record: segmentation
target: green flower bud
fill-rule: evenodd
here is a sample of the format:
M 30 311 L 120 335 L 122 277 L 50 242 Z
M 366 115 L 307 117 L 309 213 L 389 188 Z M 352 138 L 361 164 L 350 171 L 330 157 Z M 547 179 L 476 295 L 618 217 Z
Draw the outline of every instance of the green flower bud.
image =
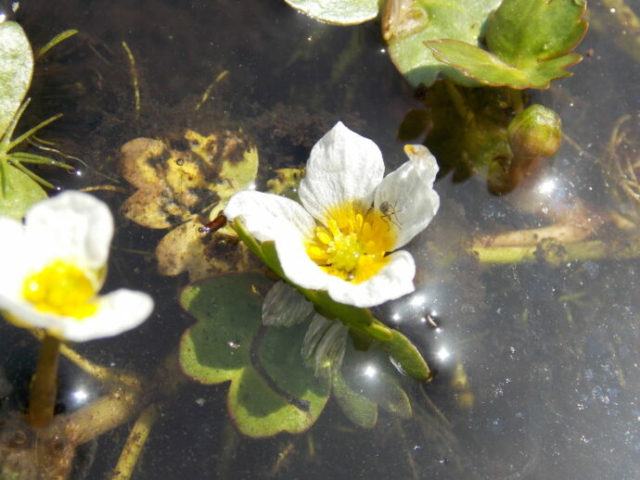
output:
M 515 157 L 550 157 L 558 151 L 562 141 L 561 120 L 556 112 L 548 108 L 535 104 L 517 114 L 508 127 L 508 138 L 510 147 Z

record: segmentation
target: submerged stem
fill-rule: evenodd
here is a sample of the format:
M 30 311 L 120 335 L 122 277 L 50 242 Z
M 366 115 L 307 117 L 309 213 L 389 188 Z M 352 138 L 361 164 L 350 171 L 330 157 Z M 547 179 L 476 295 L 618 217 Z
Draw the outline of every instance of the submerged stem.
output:
M 129 480 L 133 473 L 135 467 L 153 426 L 158 417 L 159 409 L 156 404 L 152 404 L 143 411 L 136 421 L 130 432 L 125 446 L 122 451 L 110 480 Z
M 541 242 L 537 245 L 490 247 L 474 246 L 470 249 L 471 253 L 476 255 L 481 263 L 503 264 L 538 261 L 543 260 L 552 263 L 607 259 L 623 259 L 640 257 L 640 237 L 623 237 L 606 241 L 602 240 L 590 240 L 573 243 L 562 243 L 551 240 Z
M 49 425 L 53 420 L 55 403 L 57 391 L 57 374 L 59 358 L 60 344 L 60 340 L 46 333 L 42 342 L 35 374 L 31 387 L 30 394 L 30 400 L 28 412 L 28 418 L 30 425 L 34 428 L 43 428 Z

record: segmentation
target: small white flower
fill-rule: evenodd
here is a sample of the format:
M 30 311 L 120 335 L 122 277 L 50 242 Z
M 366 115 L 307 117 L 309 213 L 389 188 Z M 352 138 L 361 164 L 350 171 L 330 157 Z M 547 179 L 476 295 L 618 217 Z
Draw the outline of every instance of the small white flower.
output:
M 97 295 L 104 281 L 109 250 L 114 228 L 112 215 L 106 204 L 88 194 L 70 191 L 35 204 L 27 213 L 24 225 L 6 217 L 0 218 L 0 310 L 11 322 L 23 327 L 42 328 L 53 336 L 72 341 L 84 341 L 116 335 L 137 326 L 147 318 L 153 309 L 153 301 L 148 294 L 123 289 L 104 295 Z
M 432 185 L 438 168 L 434 157 L 422 145 L 409 145 L 404 148 L 410 160 L 383 179 L 384 164 L 381 152 L 375 144 L 338 123 L 313 147 L 307 166 L 306 175 L 299 188 L 300 204 L 283 197 L 252 191 L 243 191 L 233 196 L 225 209 L 225 215 L 231 220 L 239 219 L 248 233 L 261 242 L 273 241 L 285 276 L 292 283 L 309 290 L 325 290 L 334 301 L 359 307 L 371 307 L 412 292 L 415 263 L 410 253 L 399 249 L 427 226 L 439 208 L 439 198 Z

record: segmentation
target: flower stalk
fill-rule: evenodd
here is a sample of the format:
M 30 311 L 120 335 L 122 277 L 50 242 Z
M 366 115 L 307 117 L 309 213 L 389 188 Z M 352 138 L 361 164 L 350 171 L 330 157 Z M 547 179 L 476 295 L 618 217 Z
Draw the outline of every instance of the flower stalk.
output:
M 35 374 L 31 386 L 28 413 L 28 421 L 33 428 L 44 428 L 50 425 L 53 420 L 55 403 L 57 392 L 57 377 L 60 348 L 60 339 L 50 335 L 46 335 L 42 341 Z

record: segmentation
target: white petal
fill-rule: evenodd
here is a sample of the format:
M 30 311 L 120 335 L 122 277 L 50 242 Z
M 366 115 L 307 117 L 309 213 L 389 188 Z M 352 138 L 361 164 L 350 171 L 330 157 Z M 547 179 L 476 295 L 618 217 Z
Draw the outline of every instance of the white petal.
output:
M 339 122 L 313 147 L 306 168 L 306 174 L 299 187 L 300 200 L 309 213 L 320 221 L 324 221 L 326 210 L 349 201 L 360 200 L 367 206 L 371 205 L 375 189 L 382 179 L 384 172 L 384 164 L 381 152 L 374 142 L 355 133 Z
M 83 269 L 99 270 L 106 264 L 114 228 L 112 214 L 105 203 L 88 194 L 75 191 L 68 191 L 38 203 L 29 209 L 26 216 L 26 243 L 32 258 L 31 265 L 37 270 L 55 259 L 73 259 Z
M 375 193 L 374 207 L 384 212 L 388 210 L 387 217 L 388 221 L 393 223 L 398 228 L 398 237 L 395 248 L 399 248 L 405 245 L 428 225 L 438 210 L 440 202 L 439 197 L 433 188 L 433 184 L 438 170 L 438 166 L 434 156 L 423 145 L 406 145 L 405 150 L 410 160 L 384 178 Z
M 24 280 L 28 269 L 28 263 L 29 253 L 26 247 L 24 228 L 20 222 L 9 218 L 0 218 L 0 309 L 4 309 L 3 298 L 9 298 L 16 301 L 21 297 Z
M 137 327 L 146 320 L 153 311 L 154 305 L 152 297 L 146 293 L 124 289 L 120 289 L 99 297 L 99 309 L 96 315 L 79 322 L 65 321 L 64 325 L 68 327 L 63 330 L 63 338 L 72 341 L 80 342 L 114 336 Z
M 315 289 L 325 289 L 327 281 L 326 275 L 309 257 L 305 249 L 304 240 L 312 235 L 316 225 L 314 220 L 304 209 L 301 205 L 285 197 L 253 191 L 242 191 L 233 196 L 224 210 L 225 214 L 230 220 L 240 218 L 248 232 L 260 242 L 274 241 L 279 260 L 287 278 L 294 283 L 304 288 Z
M 225 216 L 230 220 L 240 218 L 248 232 L 259 241 L 274 241 L 282 235 L 291 235 L 297 237 L 312 235 L 316 225 L 313 219 L 300 204 L 284 197 L 255 191 L 242 191 L 232 196 L 224 210 Z
M 313 304 L 304 297 L 293 287 L 283 281 L 279 281 L 269 290 L 262 304 L 262 321 L 264 325 L 272 326 L 289 327 L 302 322 L 310 318 L 314 312 Z
M 53 335 L 65 340 L 79 342 L 113 336 L 136 327 L 140 324 L 149 316 L 153 309 L 153 299 L 145 293 L 123 289 L 98 297 L 99 308 L 97 313 L 93 316 L 80 320 L 39 311 L 33 308 L 32 304 L 23 301 L 17 302 L 3 302 L 3 310 L 9 313 L 26 326 L 45 329 Z
M 328 287 L 328 295 L 337 302 L 352 305 L 363 308 L 373 307 L 398 298 L 414 291 L 413 279 L 415 275 L 415 264 L 412 255 L 403 249 L 390 255 L 388 263 L 374 276 L 368 280 L 357 284 L 345 281 L 335 277 Z

